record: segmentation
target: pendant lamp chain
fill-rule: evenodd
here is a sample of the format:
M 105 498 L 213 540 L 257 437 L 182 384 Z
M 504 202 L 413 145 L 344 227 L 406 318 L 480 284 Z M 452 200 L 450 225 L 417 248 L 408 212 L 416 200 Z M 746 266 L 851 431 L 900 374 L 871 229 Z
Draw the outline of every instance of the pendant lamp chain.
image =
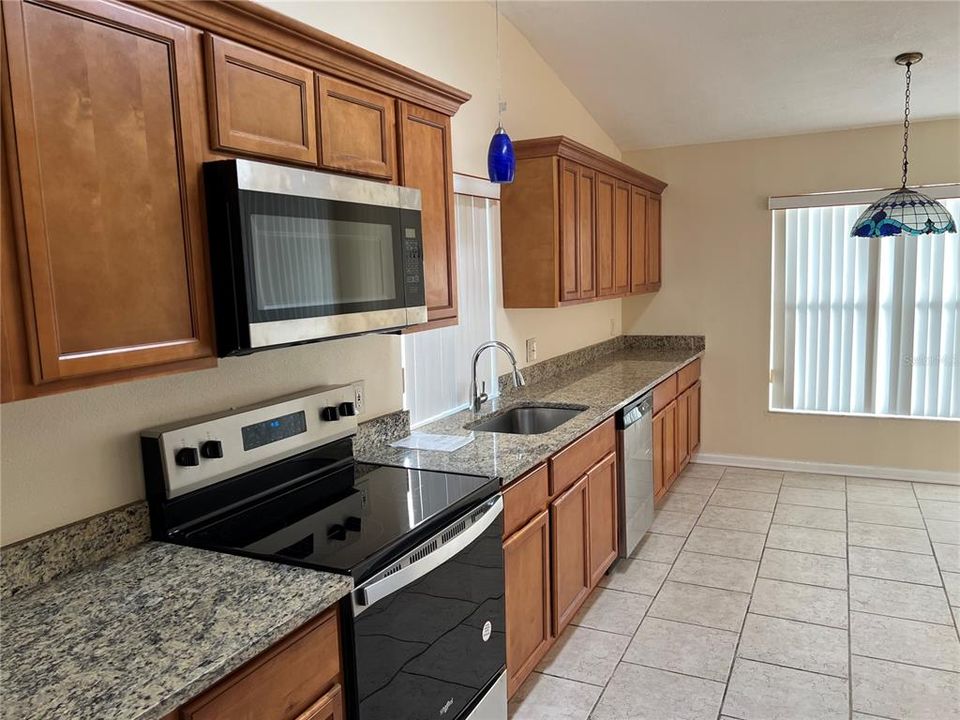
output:
M 903 164 L 901 189 L 905 189 L 907 184 L 908 164 L 908 143 L 910 120 L 909 121 L 910 107 L 910 102 L 911 62 L 906 62 L 906 69 L 905 109 L 904 118 Z

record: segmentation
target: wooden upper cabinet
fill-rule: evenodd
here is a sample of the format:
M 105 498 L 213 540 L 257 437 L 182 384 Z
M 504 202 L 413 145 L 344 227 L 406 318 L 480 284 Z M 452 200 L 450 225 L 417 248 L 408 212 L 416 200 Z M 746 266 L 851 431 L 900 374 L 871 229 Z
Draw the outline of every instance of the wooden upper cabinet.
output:
M 577 239 L 579 266 L 580 300 L 597 297 L 596 281 L 596 211 L 597 173 L 587 168 L 579 168 L 578 173 L 578 226 Z
M 23 386 L 213 357 L 198 179 L 202 152 L 197 116 L 199 102 L 194 62 L 198 62 L 184 26 L 128 7 L 104 2 L 27 2 L 3 2 L 5 39 L 9 60 L 11 114 L 4 113 L 5 127 L 12 113 L 12 141 L 17 164 L 8 163 L 16 216 L 13 229 L 4 228 L 5 260 L 19 255 L 21 301 L 10 300 L 5 287 L 4 313 L 17 306 L 20 318 L 4 317 L 23 329 L 16 348 L 5 348 L 5 355 L 22 354 Z
M 651 195 L 647 198 L 646 221 L 646 243 L 647 255 L 646 284 L 649 289 L 659 289 L 661 282 L 661 199 L 659 195 Z
M 655 290 L 645 276 L 649 262 L 646 237 L 650 231 L 646 202 L 648 195 L 657 199 L 657 219 L 659 223 L 659 196 L 667 184 L 562 136 L 518 141 L 514 145 L 518 164 L 515 182 L 501 187 L 501 243 L 504 304 L 506 308 L 552 307 Z M 659 284 L 659 248 L 657 244 L 657 279 Z M 654 229 L 659 237 L 659 224 Z
M 645 288 L 647 275 L 646 212 L 647 195 L 641 188 L 631 187 L 630 228 L 630 293 L 642 293 Z
M 215 149 L 313 165 L 317 164 L 317 108 L 314 72 L 307 68 L 223 38 L 208 34 L 204 38 L 206 53 L 207 86 L 211 143 Z
M 421 200 L 425 290 L 429 321 L 433 324 L 450 324 L 457 321 L 457 272 L 454 224 L 452 157 L 450 133 L 451 121 L 449 116 L 405 102 L 400 102 L 400 184 L 421 190 Z
M 613 279 L 614 283 L 613 289 L 616 295 L 626 295 L 630 290 L 631 195 L 631 188 L 627 183 L 617 182 L 614 197 Z
M 597 274 L 597 294 L 601 297 L 616 295 L 614 276 L 614 257 L 615 253 L 614 242 L 614 212 L 615 196 L 617 181 L 612 177 L 602 174 L 597 178 L 596 201 L 596 252 Z
M 559 225 L 560 237 L 560 291 L 559 298 L 561 302 L 580 299 L 580 270 L 578 242 L 579 179 L 577 165 L 561 160 L 560 165 Z M 517 260 L 522 262 L 523 258 Z
M 320 117 L 320 164 L 324 168 L 391 180 L 396 180 L 396 100 L 389 96 L 368 90 L 347 82 L 319 75 L 318 82 Z
M 618 552 L 619 539 L 618 510 L 617 455 L 612 451 L 588 471 L 589 547 L 591 586 L 596 585 L 616 559 Z

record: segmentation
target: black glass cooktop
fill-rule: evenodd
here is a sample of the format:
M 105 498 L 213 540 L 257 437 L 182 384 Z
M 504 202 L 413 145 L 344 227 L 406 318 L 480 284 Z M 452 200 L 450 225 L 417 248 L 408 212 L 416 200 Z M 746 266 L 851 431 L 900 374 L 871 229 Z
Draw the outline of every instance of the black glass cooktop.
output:
M 192 545 L 351 574 L 359 582 L 375 564 L 389 563 L 392 555 L 403 552 L 464 510 L 497 491 L 499 482 L 485 477 L 360 464 L 348 462 L 268 498 L 247 504 L 245 508 L 187 533 L 183 540 Z M 295 473 L 297 463 L 316 462 L 308 458 L 290 458 L 283 470 Z

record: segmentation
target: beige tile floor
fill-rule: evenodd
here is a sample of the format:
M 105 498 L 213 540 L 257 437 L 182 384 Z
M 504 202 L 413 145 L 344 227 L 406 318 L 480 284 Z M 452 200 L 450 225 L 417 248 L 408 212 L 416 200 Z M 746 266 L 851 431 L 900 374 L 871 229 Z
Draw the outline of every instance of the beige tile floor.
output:
M 960 487 L 691 464 L 673 486 L 633 559 L 619 562 L 590 597 L 573 622 L 510 703 L 510 720 L 878 720 L 960 720 L 960 641 L 956 622 L 960 614 Z

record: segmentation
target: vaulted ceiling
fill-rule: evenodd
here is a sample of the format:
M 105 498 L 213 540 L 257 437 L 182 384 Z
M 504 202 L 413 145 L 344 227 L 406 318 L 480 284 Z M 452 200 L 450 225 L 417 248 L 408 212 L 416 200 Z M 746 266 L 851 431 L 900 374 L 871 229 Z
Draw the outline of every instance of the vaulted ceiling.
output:
M 920 50 L 926 57 L 913 71 L 911 118 L 926 119 L 960 116 L 960 2 L 704 2 L 589 1 L 553 2 L 503 0 L 500 9 L 526 36 L 622 150 L 794 134 L 900 122 L 903 114 L 903 69 L 892 62 L 899 52 Z

